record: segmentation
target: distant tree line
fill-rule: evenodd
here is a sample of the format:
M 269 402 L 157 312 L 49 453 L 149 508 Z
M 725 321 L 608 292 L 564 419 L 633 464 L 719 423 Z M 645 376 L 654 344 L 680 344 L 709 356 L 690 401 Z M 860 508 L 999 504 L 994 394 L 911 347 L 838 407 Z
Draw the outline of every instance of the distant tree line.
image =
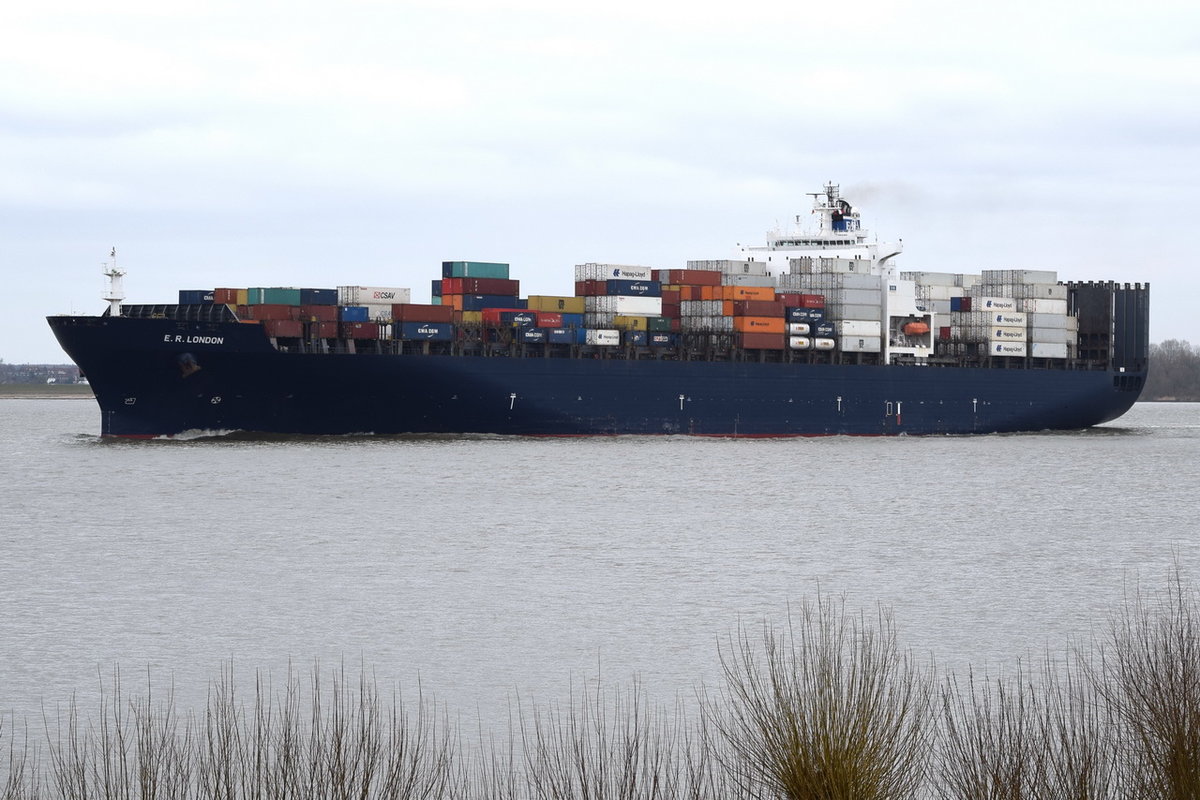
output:
M 57 383 L 76 383 L 79 379 L 79 368 L 73 365 L 31 364 L 9 364 L 0 359 L 0 384 L 43 384 L 52 379 Z
M 1171 339 L 1150 346 L 1149 365 L 1149 376 L 1141 400 L 1151 400 L 1200 401 L 1200 346 L 1194 346 L 1183 340 Z

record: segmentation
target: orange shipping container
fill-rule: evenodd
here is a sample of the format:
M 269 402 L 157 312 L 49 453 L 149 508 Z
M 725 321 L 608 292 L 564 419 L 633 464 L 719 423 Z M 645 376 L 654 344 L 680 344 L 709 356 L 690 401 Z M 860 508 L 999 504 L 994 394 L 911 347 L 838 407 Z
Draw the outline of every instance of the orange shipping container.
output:
M 733 317 L 733 327 L 736 332 L 745 333 L 759 333 L 784 334 L 786 330 L 785 322 L 782 317 L 743 317 Z
M 712 301 L 713 300 L 724 299 L 722 295 L 722 289 L 725 287 L 715 286 L 702 286 L 700 289 L 700 300 Z
M 729 300 L 750 300 L 775 301 L 775 289 L 772 287 L 764 287 L 744 286 L 738 285 L 736 286 L 722 286 L 722 295 L 720 299 Z

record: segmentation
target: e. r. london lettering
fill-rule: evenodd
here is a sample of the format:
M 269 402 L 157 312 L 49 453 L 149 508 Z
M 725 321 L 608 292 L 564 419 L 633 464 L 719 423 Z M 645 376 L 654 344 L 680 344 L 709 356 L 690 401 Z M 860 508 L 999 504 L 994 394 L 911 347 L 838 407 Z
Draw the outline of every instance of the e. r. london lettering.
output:
M 163 336 L 164 343 L 207 344 L 210 345 L 222 345 L 225 337 L 219 336 L 186 335 L 176 334 L 175 335 L 167 334 Z

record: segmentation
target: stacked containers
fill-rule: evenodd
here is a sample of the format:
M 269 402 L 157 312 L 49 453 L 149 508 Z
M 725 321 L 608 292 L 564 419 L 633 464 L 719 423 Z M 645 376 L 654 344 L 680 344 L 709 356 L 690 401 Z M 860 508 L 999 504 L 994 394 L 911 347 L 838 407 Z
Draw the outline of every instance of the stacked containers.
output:
M 584 322 L 586 328 L 599 331 L 646 330 L 646 318 L 662 316 L 661 282 L 653 280 L 651 268 L 640 266 L 588 263 L 575 266 L 576 293 L 583 295 L 585 313 Z M 612 336 L 585 336 L 585 344 L 612 344 Z M 622 318 L 618 325 L 618 317 Z
M 883 304 L 882 277 L 878 275 L 862 274 L 853 271 L 815 272 L 796 271 L 798 264 L 792 263 L 793 272 L 780 276 L 781 288 L 797 292 L 818 293 L 824 296 L 825 320 L 836 324 L 837 344 L 843 352 L 878 353 L 882 351 L 882 328 L 881 319 Z M 851 259 L 832 259 L 839 262 L 845 261 L 859 267 L 861 263 Z M 802 259 L 792 259 L 796 263 Z M 829 259 L 817 259 L 822 262 Z
M 1078 318 L 1068 313 L 1068 288 L 1057 281 L 1057 272 L 1045 270 L 984 270 L 977 291 L 993 304 L 1008 302 L 1012 304 L 1012 310 L 1023 315 L 1025 322 L 1027 348 L 1022 354 L 1038 358 L 1066 359 L 1074 356 L 1077 348 L 1078 332 Z
M 407 288 L 395 287 L 341 286 L 337 287 L 337 305 L 344 307 L 366 307 L 368 319 L 377 322 L 391 322 L 392 305 L 411 302 L 411 290 Z

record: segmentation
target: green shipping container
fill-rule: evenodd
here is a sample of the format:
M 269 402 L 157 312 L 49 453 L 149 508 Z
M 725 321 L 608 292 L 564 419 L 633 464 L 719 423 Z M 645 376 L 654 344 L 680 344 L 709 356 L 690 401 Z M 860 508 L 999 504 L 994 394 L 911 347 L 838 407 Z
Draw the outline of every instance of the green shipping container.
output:
M 671 319 L 667 317 L 647 317 L 647 331 L 652 332 L 671 332 Z
M 509 273 L 510 265 L 506 263 L 459 261 L 443 262 L 443 278 L 486 278 L 509 279 Z
M 297 288 L 284 288 L 252 287 L 247 290 L 247 305 L 270 304 L 297 306 L 301 305 L 301 290 Z

